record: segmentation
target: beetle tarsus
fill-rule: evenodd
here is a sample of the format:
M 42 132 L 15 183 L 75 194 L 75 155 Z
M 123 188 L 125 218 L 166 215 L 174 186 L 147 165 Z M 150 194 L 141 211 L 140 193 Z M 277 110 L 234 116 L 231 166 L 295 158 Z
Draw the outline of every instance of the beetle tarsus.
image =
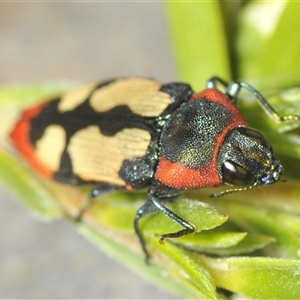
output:
M 184 236 L 192 233 L 196 231 L 196 227 L 192 224 L 187 222 L 185 222 L 189 224 L 189 228 L 186 228 L 177 232 L 164 234 L 160 237 L 160 241 L 159 239 L 160 244 L 164 244 L 164 240 L 167 238 L 176 238 Z

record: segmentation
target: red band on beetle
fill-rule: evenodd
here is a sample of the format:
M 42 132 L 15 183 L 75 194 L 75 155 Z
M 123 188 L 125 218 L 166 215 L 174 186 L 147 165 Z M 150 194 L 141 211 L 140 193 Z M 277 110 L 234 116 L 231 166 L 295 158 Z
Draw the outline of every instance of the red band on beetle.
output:
M 182 189 L 194 189 L 202 187 L 214 186 L 218 186 L 222 184 L 221 179 L 215 169 L 211 164 L 201 168 L 197 169 L 192 169 L 187 167 L 180 163 L 176 162 L 172 162 L 168 160 L 164 157 L 160 157 L 159 163 L 156 174 L 156 178 L 164 184 L 173 188 Z
M 239 111 L 235 105 L 228 96 L 223 93 L 217 89 L 215 88 L 208 88 L 203 91 L 198 93 L 194 95 L 193 96 L 189 101 L 192 101 L 197 100 L 201 98 L 204 98 L 211 102 L 215 102 L 220 104 L 226 108 L 229 112 L 230 111 L 236 118 L 237 116 L 241 118 L 245 124 L 247 124 L 246 122 L 241 115 L 240 111 Z
M 48 103 L 44 103 L 29 109 L 24 112 L 20 120 L 18 121 L 10 135 L 10 136 L 14 143 L 16 147 L 27 159 L 36 169 L 47 177 L 53 177 L 53 172 L 42 163 L 36 156 L 35 149 L 33 145 L 31 144 L 29 136 L 31 128 L 31 119 L 35 118 L 40 112 L 44 107 L 48 105 Z

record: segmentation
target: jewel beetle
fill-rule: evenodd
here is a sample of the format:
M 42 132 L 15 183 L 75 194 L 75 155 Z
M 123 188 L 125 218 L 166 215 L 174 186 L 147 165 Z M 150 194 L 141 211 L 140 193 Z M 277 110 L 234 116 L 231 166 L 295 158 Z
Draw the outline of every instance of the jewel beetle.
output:
M 253 94 L 263 108 L 276 122 L 299 121 L 299 116 L 288 116 L 280 117 L 261 94 L 246 82 L 238 81 L 229 84 L 218 77 L 211 78 L 203 91 L 195 94 L 189 84 L 177 83 L 162 84 L 153 80 L 135 77 L 112 80 L 98 84 L 92 83 L 68 92 L 57 98 L 25 110 L 11 133 L 11 138 L 15 146 L 36 169 L 49 178 L 73 185 L 97 183 L 97 187 L 91 193 L 91 198 L 118 189 L 129 190 L 148 187 L 149 200 L 137 211 L 134 221 L 134 228 L 147 259 L 149 255 L 143 235 L 139 228 L 139 221 L 142 217 L 155 211 L 160 211 L 181 225 L 183 230 L 162 235 L 159 242 L 167 238 L 174 238 L 192 233 L 196 230 L 195 226 L 170 210 L 162 201 L 177 196 L 185 190 L 224 185 L 231 185 L 237 187 L 212 195 L 216 197 L 225 194 L 249 189 L 262 185 L 276 183 L 284 170 L 281 162 L 274 157 L 272 149 L 263 134 L 254 129 L 250 128 L 236 106 L 241 88 Z M 222 92 L 216 85 L 222 85 L 226 91 Z

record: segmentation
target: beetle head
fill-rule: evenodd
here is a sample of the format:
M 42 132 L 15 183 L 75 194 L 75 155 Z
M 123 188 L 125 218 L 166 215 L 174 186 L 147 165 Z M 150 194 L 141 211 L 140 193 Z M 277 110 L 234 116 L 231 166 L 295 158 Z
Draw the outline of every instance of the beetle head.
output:
M 264 136 L 259 132 L 253 129 L 245 127 L 238 127 L 231 131 L 225 140 L 220 150 L 218 161 L 219 170 L 224 184 L 248 187 L 249 188 L 242 188 L 241 190 L 252 188 L 252 187 L 267 184 L 271 184 L 277 182 L 280 178 L 283 168 L 279 160 L 276 160 L 273 155 L 272 149 Z M 229 190 L 228 193 L 232 191 Z

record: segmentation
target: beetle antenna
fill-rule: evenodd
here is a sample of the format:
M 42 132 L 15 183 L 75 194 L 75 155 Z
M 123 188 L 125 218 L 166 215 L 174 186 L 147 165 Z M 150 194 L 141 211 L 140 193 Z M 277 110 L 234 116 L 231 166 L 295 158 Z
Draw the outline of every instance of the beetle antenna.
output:
M 216 193 L 215 193 L 209 196 L 212 198 L 216 198 L 221 197 L 226 195 L 235 193 L 243 191 L 246 191 L 251 189 L 257 186 L 255 185 L 250 185 L 252 186 L 242 187 L 238 188 L 230 189 Z
M 234 104 L 237 104 L 239 94 L 242 88 L 249 91 L 256 99 L 265 112 L 277 123 L 288 122 L 300 122 L 300 116 L 296 115 L 292 115 L 280 116 L 277 112 L 268 102 L 262 94 L 249 84 L 243 81 L 235 81 L 228 83 L 220 78 L 216 76 L 207 81 L 206 88 L 216 88 L 217 84 L 218 83 L 222 85 L 227 89 L 226 93 L 232 100 Z
M 227 88 L 227 94 L 231 97 L 232 97 L 235 103 L 237 102 L 237 97 L 240 92 L 240 89 L 243 88 L 247 90 L 254 95 L 256 99 L 265 112 L 277 123 L 288 122 L 296 122 L 300 121 L 300 116 L 296 115 L 292 115 L 280 116 L 275 110 L 268 102 L 262 94 L 249 84 L 247 82 L 241 81 L 237 81 L 229 84 Z

